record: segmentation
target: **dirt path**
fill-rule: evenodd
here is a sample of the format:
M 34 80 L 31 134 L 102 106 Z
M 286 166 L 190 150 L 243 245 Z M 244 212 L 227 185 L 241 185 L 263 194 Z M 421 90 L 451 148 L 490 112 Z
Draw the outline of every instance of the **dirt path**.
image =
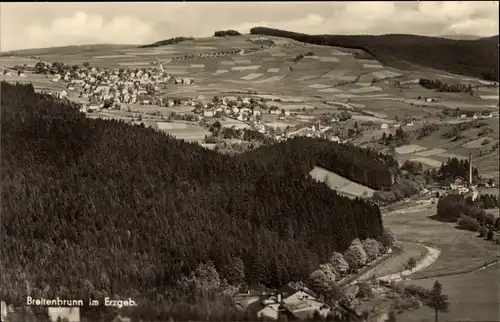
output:
M 408 276 L 416 272 L 420 271 L 429 266 L 433 264 L 437 259 L 440 256 L 441 252 L 439 249 L 424 245 L 423 245 L 427 250 L 427 254 L 417 263 L 416 267 L 412 270 L 405 270 L 399 273 L 392 274 L 377 278 L 380 280 L 393 281 L 399 281 Z

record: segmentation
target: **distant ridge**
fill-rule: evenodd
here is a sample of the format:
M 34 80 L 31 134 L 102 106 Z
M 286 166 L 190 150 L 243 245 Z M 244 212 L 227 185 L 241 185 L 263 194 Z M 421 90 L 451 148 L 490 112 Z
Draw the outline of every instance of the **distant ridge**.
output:
M 400 69 L 412 70 L 419 66 L 446 71 L 456 74 L 480 78 L 491 81 L 498 81 L 498 35 L 491 37 L 474 40 L 455 40 L 436 37 L 421 36 L 405 34 L 396 34 L 373 36 L 375 35 L 312 35 L 264 27 L 255 27 L 250 30 L 250 34 L 260 34 L 270 36 L 289 38 L 298 41 L 318 45 L 334 46 L 365 50 L 384 65 Z
M 482 38 L 481 36 L 464 34 L 456 34 L 454 35 L 444 35 L 438 36 L 441 38 L 455 40 L 477 40 Z

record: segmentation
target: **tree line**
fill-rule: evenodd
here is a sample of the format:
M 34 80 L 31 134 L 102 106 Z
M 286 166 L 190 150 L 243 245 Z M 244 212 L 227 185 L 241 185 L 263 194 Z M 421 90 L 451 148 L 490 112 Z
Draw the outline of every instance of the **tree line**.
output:
M 238 31 L 234 30 L 221 30 L 219 31 L 215 31 L 214 33 L 214 37 L 218 37 L 233 36 L 239 36 L 241 35 Z
M 162 307 L 162 314 L 185 311 L 198 312 L 200 320 L 210 307 L 229 305 L 227 298 L 219 293 L 194 300 L 189 292 L 176 291 L 180 282 L 189 278 L 199 265 L 211 261 L 223 281 L 233 281 L 243 265 L 244 284 L 277 287 L 290 281 L 305 280 L 320 263 L 326 261 L 333 251 L 344 252 L 354 239 L 378 238 L 384 232 L 379 207 L 369 202 L 341 197 L 325 185 L 309 178 L 308 173 L 315 164 L 372 187 L 391 185 L 391 172 L 398 165 L 394 158 L 352 146 L 307 138 L 298 138 L 235 156 L 228 156 L 207 150 L 197 144 L 178 140 L 154 129 L 128 125 L 121 121 L 88 119 L 78 111 L 79 105 L 34 92 L 33 85 L 13 85 L 3 82 L 1 86 L 2 147 L 1 160 L 2 195 L 1 248 L 3 256 L 0 297 L 12 303 L 22 303 L 28 293 L 33 297 L 92 298 L 101 299 L 106 295 L 137 300 L 142 308 Z M 85 308 L 85 314 L 97 314 L 94 308 Z
M 369 35 L 312 35 L 264 27 L 255 27 L 249 30 L 251 34 L 260 34 L 270 36 L 283 37 L 310 44 L 342 47 L 362 50 L 368 53 L 383 64 L 391 67 L 403 69 L 411 69 L 413 64 L 469 76 L 498 81 L 498 67 L 496 58 L 498 53 L 498 36 L 471 41 L 452 40 L 440 38 L 402 34 L 381 35 L 377 36 Z
M 430 80 L 432 79 L 419 78 L 419 85 L 427 89 L 434 89 L 439 92 L 447 92 L 462 93 L 466 93 L 472 95 L 474 94 L 474 92 L 471 84 L 466 85 L 462 84 L 450 84 L 444 83 L 438 79 Z
M 466 159 L 458 159 L 454 157 L 449 159 L 444 163 L 443 163 L 434 175 L 434 179 L 441 183 L 446 185 L 452 183 L 457 177 L 461 177 L 465 180 L 469 180 L 469 161 Z M 476 167 L 472 167 L 472 176 L 474 181 L 479 179 L 479 173 Z
M 171 38 L 155 42 L 155 43 L 138 46 L 138 48 L 148 48 L 164 46 L 169 45 L 174 45 L 180 42 L 185 41 L 194 40 L 194 37 L 175 37 Z

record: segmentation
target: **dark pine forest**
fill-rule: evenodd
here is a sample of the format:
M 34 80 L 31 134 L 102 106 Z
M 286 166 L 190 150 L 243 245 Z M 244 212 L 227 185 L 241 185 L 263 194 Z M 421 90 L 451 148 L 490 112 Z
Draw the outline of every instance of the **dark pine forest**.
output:
M 72 103 L 34 92 L 32 85 L 1 83 L 1 199 L 1 298 L 11 302 L 22 302 L 27 293 L 34 297 L 94 298 L 107 295 L 154 301 L 200 264 L 211 260 L 223 279 L 230 266 L 243 263 L 245 280 L 249 285 L 279 286 L 290 281 L 304 280 L 321 262 L 325 262 L 334 251 L 344 252 L 354 238 L 378 238 L 383 229 L 379 207 L 368 202 L 341 197 L 324 185 L 309 178 L 308 173 L 315 164 L 337 172 L 353 180 L 378 188 L 389 185 L 395 162 L 391 157 L 382 157 L 373 151 L 304 137 L 265 147 L 236 156 L 228 156 L 207 150 L 196 144 L 184 142 L 144 126 L 131 126 L 119 121 L 88 119 Z
M 386 66 L 402 69 L 413 69 L 417 66 L 421 66 L 484 79 L 490 81 L 498 81 L 499 72 L 498 67 L 498 35 L 476 40 L 455 40 L 433 37 L 403 34 L 376 35 L 311 35 L 265 27 L 255 27 L 250 30 L 250 34 L 258 34 L 288 38 L 309 44 L 335 46 L 363 50 Z

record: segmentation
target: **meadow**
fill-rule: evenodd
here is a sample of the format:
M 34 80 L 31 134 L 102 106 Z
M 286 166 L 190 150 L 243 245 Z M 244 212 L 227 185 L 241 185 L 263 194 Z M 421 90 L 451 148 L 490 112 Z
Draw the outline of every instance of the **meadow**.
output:
M 430 266 L 412 275 L 411 279 L 437 276 L 443 274 L 456 274 L 466 272 L 481 267 L 486 263 L 496 259 L 500 259 L 500 254 L 498 251 L 498 245 L 478 237 L 476 232 L 465 231 L 456 229 L 454 223 L 443 223 L 429 218 L 436 213 L 436 205 L 429 205 L 416 207 L 414 211 L 409 211 L 412 207 L 406 207 L 404 212 L 399 211 L 390 215 L 384 216 L 384 226 L 388 228 L 395 233 L 398 239 L 429 244 L 440 249 L 442 253 L 436 261 Z
M 443 293 L 448 296 L 449 303 L 449 312 L 439 314 L 440 321 L 497 321 L 499 316 L 500 304 L 500 296 L 498 286 L 498 272 L 500 266 L 497 264 L 472 273 L 408 281 L 404 284 L 411 284 L 421 286 L 429 289 L 437 279 L 443 286 Z M 429 307 L 424 307 L 417 310 L 403 313 L 401 317 L 404 321 L 413 322 L 434 322 L 434 313 Z

